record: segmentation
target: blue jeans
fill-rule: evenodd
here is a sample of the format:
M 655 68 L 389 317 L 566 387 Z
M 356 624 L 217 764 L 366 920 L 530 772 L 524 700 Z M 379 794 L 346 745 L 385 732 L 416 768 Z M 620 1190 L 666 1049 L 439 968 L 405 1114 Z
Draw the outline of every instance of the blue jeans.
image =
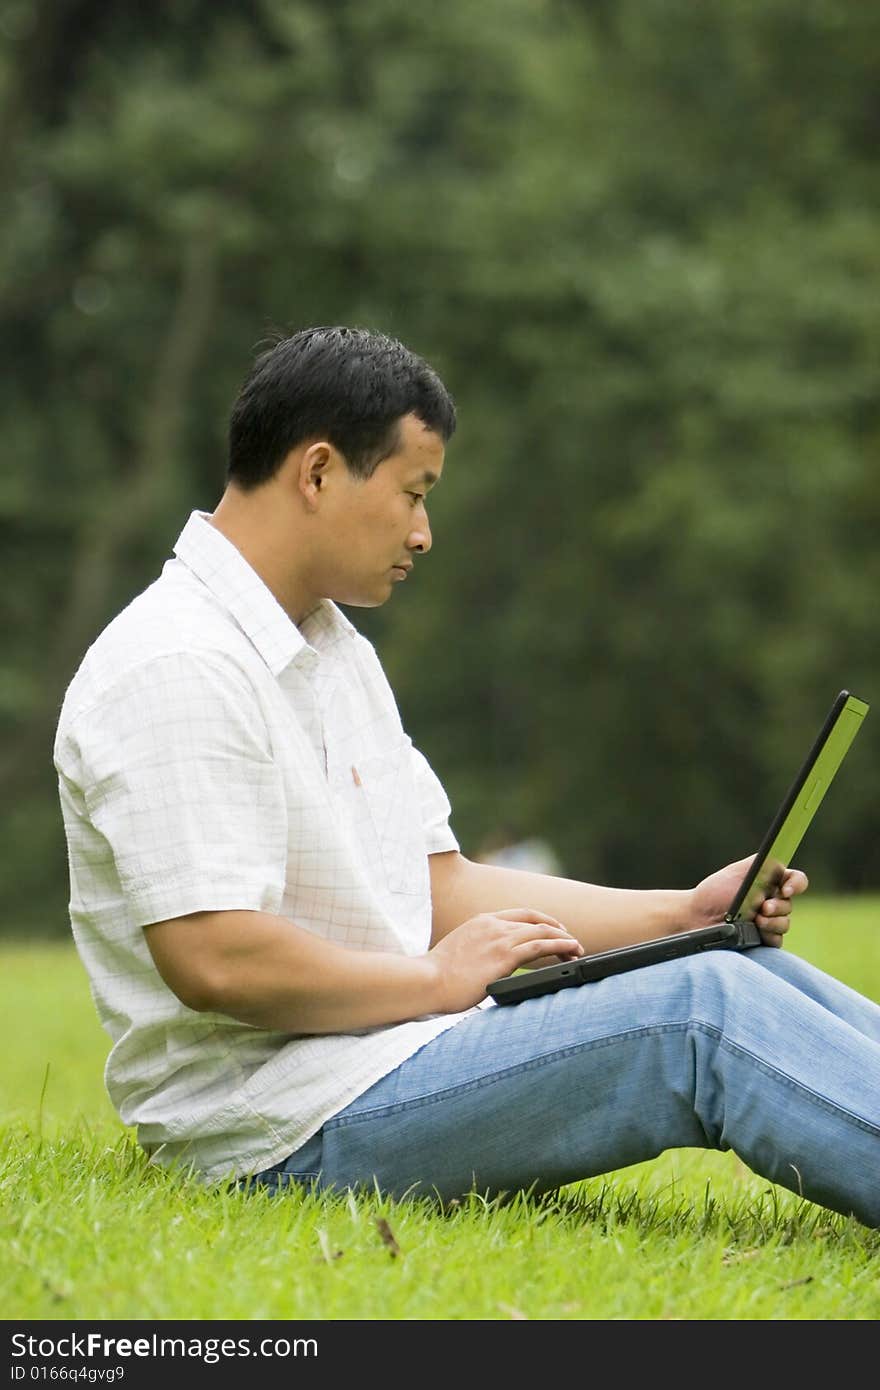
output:
M 482 1009 L 433 1040 L 324 1124 L 320 1132 L 284 1161 L 254 1179 L 277 1190 L 293 1181 L 328 1189 L 368 1187 L 396 1196 L 419 1195 L 448 1199 L 474 1190 L 491 1195 L 525 1189 L 541 1192 L 655 1157 L 675 1146 L 732 1150 L 758 1175 L 837 1212 L 853 1215 L 868 1226 L 880 1226 L 880 1007 L 786 950 L 762 947 L 743 953 L 718 950 L 660 964 L 510 1006 Z

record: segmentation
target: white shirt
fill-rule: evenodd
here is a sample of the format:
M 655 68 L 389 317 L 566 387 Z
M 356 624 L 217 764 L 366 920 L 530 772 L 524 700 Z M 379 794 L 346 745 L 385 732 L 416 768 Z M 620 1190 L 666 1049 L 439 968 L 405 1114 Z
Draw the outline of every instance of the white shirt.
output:
M 297 628 L 238 550 L 201 513 L 193 512 L 159 578 L 112 621 L 87 652 L 62 702 L 54 755 L 69 855 L 72 929 L 102 1024 L 113 1040 L 104 1076 L 112 1104 L 156 1163 L 192 1165 L 209 1182 L 273 1166 L 304 1143 L 331 1116 L 432 1038 L 467 1015 L 460 1012 L 346 1034 L 298 1036 L 258 1029 L 223 1015 L 190 1011 L 163 982 L 153 963 L 142 927 L 197 911 L 245 909 L 272 913 L 349 948 L 421 954 L 429 947 L 431 924 L 429 853 L 458 849 L 445 791 L 402 727 L 396 703 L 374 649 L 330 600 L 323 600 Z

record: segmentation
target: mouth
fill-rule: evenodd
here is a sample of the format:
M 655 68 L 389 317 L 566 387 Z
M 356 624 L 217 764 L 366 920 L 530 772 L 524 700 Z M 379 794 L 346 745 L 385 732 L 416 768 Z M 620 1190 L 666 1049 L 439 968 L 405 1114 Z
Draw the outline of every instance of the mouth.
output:
M 411 562 L 405 565 L 396 565 L 392 567 L 394 573 L 404 579 L 405 579 L 412 568 L 412 564 Z

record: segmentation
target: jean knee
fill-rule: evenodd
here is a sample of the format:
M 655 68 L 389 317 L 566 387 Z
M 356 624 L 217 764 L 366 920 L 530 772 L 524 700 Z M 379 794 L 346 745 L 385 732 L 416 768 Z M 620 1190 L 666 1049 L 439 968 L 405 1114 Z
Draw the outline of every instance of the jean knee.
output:
M 721 1024 L 728 1003 L 741 996 L 744 989 L 755 990 L 754 973 L 742 952 L 720 948 L 704 951 L 677 962 L 684 966 L 690 982 L 692 1011 L 697 1013 L 703 1021 L 715 1019 Z

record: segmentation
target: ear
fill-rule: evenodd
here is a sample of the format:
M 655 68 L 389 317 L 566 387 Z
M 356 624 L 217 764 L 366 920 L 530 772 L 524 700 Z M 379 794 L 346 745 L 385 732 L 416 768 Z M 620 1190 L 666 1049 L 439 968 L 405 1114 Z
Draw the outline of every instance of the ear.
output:
M 299 461 L 296 477 L 298 489 L 310 510 L 314 510 L 319 504 L 325 492 L 328 473 L 331 471 L 335 452 L 334 447 L 325 441 L 309 444 L 303 451 Z

